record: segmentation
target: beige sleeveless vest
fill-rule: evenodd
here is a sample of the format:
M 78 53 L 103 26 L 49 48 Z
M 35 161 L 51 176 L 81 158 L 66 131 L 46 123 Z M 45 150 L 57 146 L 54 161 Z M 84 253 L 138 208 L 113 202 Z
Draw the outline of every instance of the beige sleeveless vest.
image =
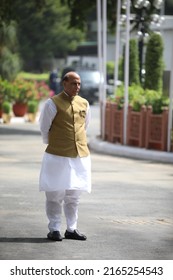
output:
M 52 123 L 49 133 L 49 143 L 46 149 L 46 152 L 52 154 L 67 157 L 78 157 L 76 156 L 83 157 L 89 155 L 89 150 L 88 150 L 86 134 L 85 129 L 85 119 L 87 107 L 87 101 L 78 95 L 72 98 L 67 95 L 63 92 L 52 97 L 52 99 L 55 104 L 57 108 L 57 113 Z

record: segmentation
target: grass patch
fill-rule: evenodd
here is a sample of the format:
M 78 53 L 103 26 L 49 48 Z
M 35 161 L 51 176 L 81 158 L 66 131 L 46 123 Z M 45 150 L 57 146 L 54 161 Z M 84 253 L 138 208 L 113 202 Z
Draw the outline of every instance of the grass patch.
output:
M 40 74 L 25 72 L 20 72 L 18 75 L 19 78 L 22 78 L 26 80 L 29 80 L 42 81 L 48 82 L 49 78 L 49 73 L 44 73 Z

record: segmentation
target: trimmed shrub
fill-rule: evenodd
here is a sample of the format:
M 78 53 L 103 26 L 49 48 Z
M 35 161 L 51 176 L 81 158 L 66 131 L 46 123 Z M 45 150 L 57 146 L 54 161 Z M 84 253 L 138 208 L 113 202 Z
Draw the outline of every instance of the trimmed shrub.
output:
M 144 85 L 146 89 L 151 89 L 160 92 L 162 92 L 163 80 L 163 68 L 164 70 L 163 63 L 163 41 L 161 35 L 154 33 L 150 36 L 150 37 L 149 41 L 148 41 L 146 53 L 145 66 L 145 72 L 146 70 L 145 79 L 145 83 Z

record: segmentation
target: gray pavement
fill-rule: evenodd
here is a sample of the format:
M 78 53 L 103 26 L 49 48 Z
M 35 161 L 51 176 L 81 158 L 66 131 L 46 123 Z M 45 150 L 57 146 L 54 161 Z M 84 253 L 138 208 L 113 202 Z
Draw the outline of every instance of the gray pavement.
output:
M 46 239 L 47 229 L 47 221 L 44 211 L 44 193 L 38 193 L 38 177 L 43 152 L 45 147 L 42 143 L 39 130 L 38 123 L 32 124 L 14 120 L 10 125 L 0 124 L 0 188 L 1 192 L 0 215 L 0 260 L 7 260 L 27 260 L 59 259 L 63 260 L 76 259 L 82 260 L 111 259 L 124 260 L 128 259 L 149 260 L 156 259 L 173 260 L 173 206 L 172 202 L 173 196 L 173 177 L 172 162 L 167 154 L 159 152 L 159 158 L 153 157 L 157 152 L 150 151 L 146 159 L 143 153 L 138 153 L 138 159 L 132 152 L 135 148 L 116 146 L 102 141 L 96 137 L 97 129 L 95 129 L 96 121 L 92 124 L 95 126 L 88 131 L 89 144 L 91 149 L 93 190 L 91 194 L 82 196 L 79 211 L 79 230 L 87 234 L 88 240 L 85 242 L 65 240 L 61 242 L 50 242 Z M 62 234 L 65 230 L 65 223 L 63 217 Z

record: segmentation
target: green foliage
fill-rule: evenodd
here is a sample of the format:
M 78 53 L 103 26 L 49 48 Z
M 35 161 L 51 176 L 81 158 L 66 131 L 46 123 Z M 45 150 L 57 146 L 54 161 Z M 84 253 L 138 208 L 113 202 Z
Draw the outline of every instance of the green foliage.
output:
M 69 7 L 60 5 L 60 0 L 50 0 L 45 2 L 45 5 L 39 10 L 34 11 L 34 5 L 33 1 L 29 2 L 24 2 L 16 8 L 16 12 L 20 15 L 19 30 L 19 36 L 20 50 L 23 60 L 23 66 L 25 71 L 29 71 L 34 70 L 41 73 L 51 68 L 51 66 L 46 61 L 54 57 L 59 58 L 57 57 L 65 58 L 69 50 L 75 50 L 80 41 L 84 38 L 84 33 L 78 30 L 80 29 L 69 28 L 70 12 Z
M 10 114 L 11 110 L 11 103 L 7 101 L 4 101 L 2 104 L 2 112 L 6 114 Z
M 45 99 L 54 95 L 54 93 L 44 81 L 39 81 L 41 82 L 38 82 L 34 85 L 36 85 L 37 96 L 36 99 L 39 100 Z
M 46 99 L 52 96 L 53 92 L 49 87 L 44 81 L 40 81 L 40 82 L 33 80 L 26 80 L 22 78 L 18 77 L 12 82 L 11 82 L 7 80 L 0 79 L 0 104 L 1 104 L 5 101 L 9 101 L 13 103 L 27 103 L 30 101 L 34 101 L 37 103 L 41 100 Z
M 114 74 L 114 68 L 115 66 L 113 61 L 108 61 L 107 64 L 107 74 L 113 76 Z
M 139 59 L 138 52 L 137 41 L 134 39 L 130 39 L 129 52 L 129 85 L 132 85 L 133 83 L 138 84 L 140 84 L 139 77 Z M 124 80 L 124 76 L 125 68 L 124 70 L 125 56 L 125 48 L 124 46 L 123 52 L 123 56 L 121 61 L 120 62 L 119 67 L 121 75 L 121 80 L 125 81 Z
M 4 61 L 0 65 L 3 65 L 3 78 L 9 78 L 6 73 L 12 68 L 13 77 L 9 79 L 13 80 L 19 68 L 19 62 L 17 65 L 17 57 L 15 48 L 19 44 L 19 50 L 23 64 L 22 66 L 24 70 L 39 72 L 41 73 L 52 68 L 51 59 L 60 57 L 65 59 L 68 52 L 76 49 L 77 45 L 84 39 L 84 32 L 81 32 L 78 28 L 70 27 L 70 15 L 71 11 L 67 5 L 62 5 L 61 0 L 33 0 L 27 1 L 17 0 L 13 1 L 9 0 L 2 0 L 0 3 L 0 28 L 6 26 L 6 34 L 4 38 L 6 48 L 8 39 L 7 32 L 10 32 L 12 37 L 12 27 L 9 31 L 7 27 L 11 25 L 11 21 L 14 20 L 17 22 L 18 42 L 16 44 L 16 40 L 10 40 L 11 44 L 13 41 L 13 50 L 9 47 L 7 48 L 11 51 L 11 56 L 8 51 L 8 58 L 6 51 Z M 0 54 L 2 48 L 1 29 L 0 31 Z M 16 55 L 12 58 L 12 54 Z M 14 66 L 16 70 L 14 73 Z
M 152 89 L 157 91 L 162 92 L 163 69 L 163 41 L 161 35 L 154 33 L 150 36 L 150 37 L 149 41 L 147 45 L 146 57 L 145 64 L 145 68 L 146 72 L 145 77 L 145 88 L 148 89 Z
M 144 90 L 141 86 L 134 84 L 132 84 L 132 85 L 128 87 L 128 95 L 129 103 L 132 107 L 134 111 L 140 111 L 141 106 L 145 104 L 146 102 L 144 91 Z M 124 103 L 124 93 L 125 89 L 124 88 L 124 84 L 116 89 L 116 93 L 114 101 L 118 104 L 118 108 L 120 109 L 123 107 Z
M 146 102 L 146 98 L 145 96 L 144 89 L 140 86 L 135 84 L 131 84 L 133 85 L 129 86 L 129 103 L 132 107 L 134 111 L 140 111 L 142 104 L 143 106 Z
M 129 83 L 130 85 L 134 83 L 136 84 L 140 84 L 139 75 L 139 60 L 138 51 L 137 40 L 135 39 L 131 39 L 130 42 L 130 47 L 129 64 Z
M 17 79 L 14 80 L 12 84 L 12 90 L 10 96 L 11 100 L 15 103 L 28 103 L 28 101 L 33 100 L 37 98 L 37 95 L 36 84 L 30 81 L 25 81 L 27 80 L 17 78 Z
M 27 112 L 29 113 L 33 113 L 33 114 L 37 112 L 38 108 L 38 102 L 34 100 L 32 100 L 28 102 L 27 105 Z
M 79 28 L 84 31 L 86 28 L 86 24 L 87 20 L 91 15 L 91 14 L 94 10 L 94 18 L 96 18 L 96 5 L 97 1 L 89 0 L 82 1 L 74 0 L 61 0 L 62 3 L 67 5 L 70 9 L 71 12 L 70 17 L 70 26 Z M 110 19 L 108 23 L 109 27 L 110 30 L 115 29 L 116 11 L 117 1 L 111 0 L 107 0 L 107 8 L 109 16 L 109 20 Z
M 4 47 L 1 53 L 0 58 L 0 74 L 3 78 L 8 80 L 11 81 L 15 79 L 17 75 L 20 70 L 21 65 L 19 57 L 20 56 L 16 53 L 12 53 L 8 48 Z
M 23 79 L 32 81 L 36 81 L 40 82 L 43 81 L 47 83 L 49 79 L 49 73 L 34 73 L 24 72 L 20 72 L 17 77 Z
M 20 21 L 20 14 L 19 14 L 16 12 L 18 7 L 23 5 L 24 3 L 24 1 L 20 0 L 10 1 L 12 0 L 1 0 L 0 3 L 0 25 L 5 22 L 6 23 L 8 24 L 11 20 L 14 20 L 18 22 Z M 47 1 L 45 0 L 31 0 L 27 1 L 27 6 L 29 6 L 31 3 L 33 6 L 33 11 L 37 11 L 42 9 Z
M 114 100 L 116 104 L 117 102 L 118 109 L 122 109 L 124 104 L 124 86 L 122 85 L 119 87 L 117 87 L 115 99 Z
M 123 66 L 124 61 L 123 57 L 121 57 L 119 58 L 118 69 L 118 79 L 121 81 L 125 80 L 124 79 L 124 64 Z
M 169 98 L 165 96 L 164 97 L 161 93 L 154 90 L 150 90 L 146 89 L 145 91 L 146 99 L 146 106 L 151 105 L 153 109 L 153 113 L 159 114 L 160 113 L 163 111 L 164 107 L 168 107 L 169 105 Z
M 4 101 L 11 101 L 10 96 L 12 91 L 12 87 L 13 88 L 11 83 L 7 80 L 2 80 L 4 79 L 0 78 L 0 101 L 1 105 Z
M 10 81 L 14 80 L 21 68 L 21 61 L 18 53 L 17 52 L 17 41 L 16 24 L 12 21 L 8 26 L 4 23 L 0 25 L 0 74 L 3 79 L 6 79 Z
M 153 113 L 158 114 L 162 113 L 164 107 L 168 107 L 169 105 L 169 98 L 162 95 L 161 93 L 154 90 L 147 90 L 149 89 L 144 90 L 141 86 L 134 84 L 132 84 L 128 89 L 128 95 L 129 103 L 132 107 L 134 112 L 135 111 L 140 111 L 142 105 L 151 106 L 152 106 L 153 110 Z M 125 89 L 124 88 L 124 84 L 116 89 L 116 93 L 115 95 L 108 98 L 109 101 L 118 103 L 117 104 L 119 109 L 122 109 L 124 105 L 124 93 Z

